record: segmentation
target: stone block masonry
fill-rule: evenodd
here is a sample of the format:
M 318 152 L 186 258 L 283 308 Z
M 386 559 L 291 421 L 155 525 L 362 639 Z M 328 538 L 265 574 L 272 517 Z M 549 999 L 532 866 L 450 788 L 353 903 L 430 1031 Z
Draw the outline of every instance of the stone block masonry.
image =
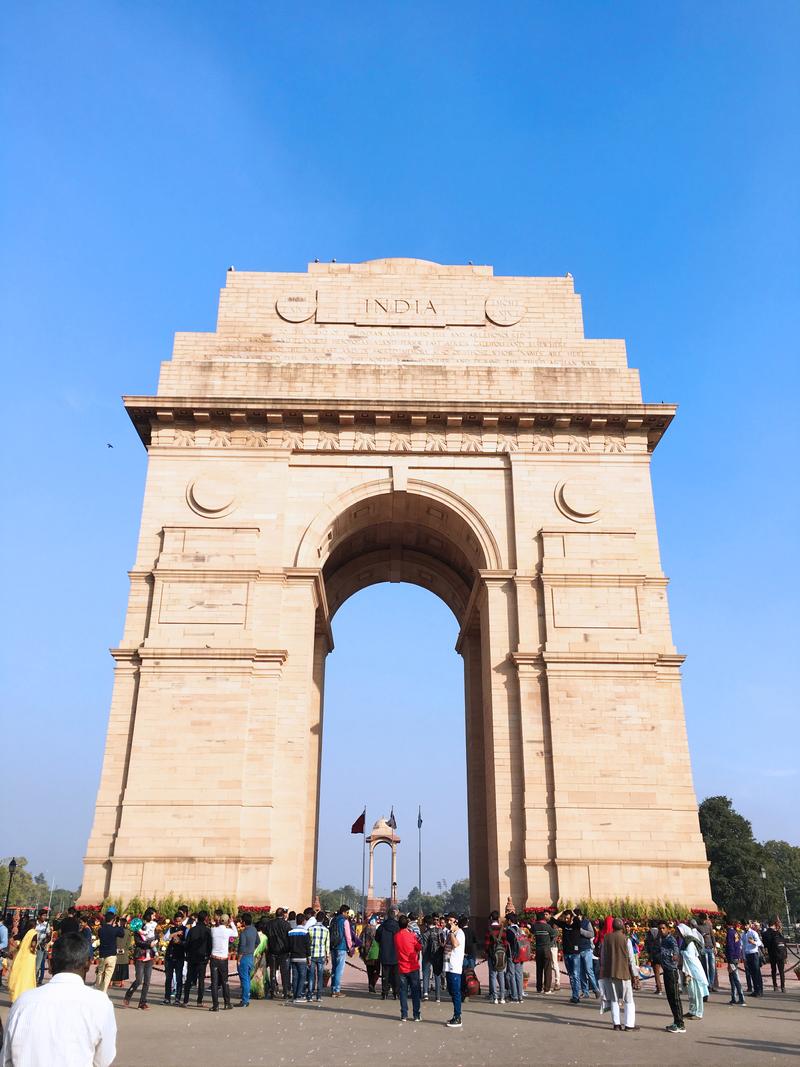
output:
M 464 660 L 472 910 L 479 917 L 511 897 L 517 904 L 619 895 L 711 905 L 708 866 L 698 823 L 681 699 L 680 657 L 672 643 L 650 482 L 650 457 L 674 415 L 673 406 L 645 404 L 622 341 L 584 338 L 581 305 L 570 278 L 500 278 L 487 266 L 449 266 L 392 258 L 359 264 L 311 264 L 307 273 L 228 272 L 215 333 L 179 333 L 154 397 L 126 397 L 126 406 L 150 457 L 125 633 L 120 642 L 104 764 L 86 859 L 82 900 L 168 894 L 291 906 L 314 897 L 325 667 L 336 609 L 354 592 L 378 581 L 411 581 L 441 596 L 460 621 L 458 649 Z

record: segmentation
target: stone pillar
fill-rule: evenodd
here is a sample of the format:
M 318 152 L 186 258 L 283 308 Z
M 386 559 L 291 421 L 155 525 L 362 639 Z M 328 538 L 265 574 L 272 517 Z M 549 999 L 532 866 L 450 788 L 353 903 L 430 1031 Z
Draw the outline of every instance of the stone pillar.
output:
M 527 895 L 524 855 L 524 781 L 518 674 L 508 655 L 517 643 L 516 598 L 512 571 L 481 571 L 483 589 L 480 606 L 482 661 L 485 764 L 486 770 L 488 881 L 489 895 L 495 906 L 510 895 L 523 901 Z
M 460 637 L 458 647 L 464 662 L 466 762 L 469 857 L 471 912 L 474 916 L 486 917 L 496 904 L 490 896 L 488 881 L 489 864 L 486 783 L 486 764 L 483 714 L 481 642 L 478 619 L 468 632 Z

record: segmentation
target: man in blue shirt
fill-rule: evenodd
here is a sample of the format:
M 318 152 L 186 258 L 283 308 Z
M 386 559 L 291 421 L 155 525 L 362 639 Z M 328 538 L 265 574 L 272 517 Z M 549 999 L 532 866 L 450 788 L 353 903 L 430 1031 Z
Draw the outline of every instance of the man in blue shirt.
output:
M 673 1016 L 673 1023 L 667 1026 L 666 1031 L 673 1033 L 685 1033 L 685 1029 L 680 991 L 680 975 L 681 957 L 677 941 L 672 932 L 668 923 L 663 920 L 658 923 L 660 938 L 660 957 L 665 991 Z

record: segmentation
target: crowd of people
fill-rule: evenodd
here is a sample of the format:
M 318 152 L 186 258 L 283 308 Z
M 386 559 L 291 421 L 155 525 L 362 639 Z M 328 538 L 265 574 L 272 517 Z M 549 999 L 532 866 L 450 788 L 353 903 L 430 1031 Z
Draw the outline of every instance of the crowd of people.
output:
M 52 1019 L 59 1005 L 69 1002 L 108 1054 L 116 1029 L 108 989 L 125 988 L 117 1007 L 148 1010 L 152 975 L 157 959 L 164 969 L 163 1003 L 185 1009 L 192 1003 L 213 1012 L 250 1007 L 254 997 L 320 1006 L 325 994 L 334 999 L 347 996 L 342 983 L 347 963 L 366 972 L 368 995 L 399 1001 L 400 1021 L 420 1022 L 424 1001 L 452 1001 L 449 1028 L 461 1028 L 463 1000 L 483 994 L 475 970 L 480 959 L 488 964 L 488 1000 L 495 1005 L 523 1002 L 529 975 L 535 970 L 535 993 L 550 997 L 561 989 L 561 960 L 568 979 L 570 1005 L 594 996 L 602 1014 L 608 1013 L 615 1031 L 637 1030 L 634 994 L 642 988 L 642 977 L 652 978 L 656 997 L 666 997 L 673 1020 L 665 1028 L 672 1033 L 685 1033 L 686 1020 L 701 1020 L 710 994 L 720 992 L 718 958 L 720 940 L 730 989 L 730 1006 L 746 1005 L 743 976 L 748 997 L 764 996 L 763 965 L 769 962 L 774 991 L 785 992 L 787 945 L 779 919 L 764 926 L 754 921 L 726 923 L 724 933 L 704 914 L 676 923 L 653 918 L 645 931 L 618 916 L 592 921 L 578 909 L 544 909 L 531 916 L 492 912 L 479 939 L 468 916 L 401 914 L 397 906 L 363 919 L 343 904 L 333 916 L 311 906 L 296 912 L 282 908 L 257 918 L 245 911 L 235 919 L 221 910 L 192 912 L 183 905 L 168 919 L 147 908 L 140 916 L 122 915 L 110 906 L 102 917 L 71 908 L 52 922 L 46 909 L 22 918 L 15 927 L 0 921 L 0 947 L 12 1002 L 4 1048 L 32 1038 L 31 1012 Z M 240 996 L 234 1005 L 229 974 L 231 959 L 235 961 Z M 95 962 L 94 991 L 87 988 L 84 977 Z M 44 985 L 48 959 L 53 980 Z M 40 1041 L 50 1031 L 45 1027 L 38 1030 Z M 16 1062 L 4 1052 L 4 1065 Z

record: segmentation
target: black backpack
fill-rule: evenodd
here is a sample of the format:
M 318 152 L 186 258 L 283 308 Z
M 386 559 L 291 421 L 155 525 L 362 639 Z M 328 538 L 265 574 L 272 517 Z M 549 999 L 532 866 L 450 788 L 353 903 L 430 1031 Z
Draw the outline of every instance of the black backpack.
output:
M 507 951 L 505 946 L 502 942 L 500 935 L 492 935 L 492 939 L 490 945 L 490 957 L 492 962 L 492 966 L 495 971 L 505 971 L 507 964 Z
M 330 949 L 333 950 L 339 947 L 342 941 L 342 929 L 339 920 L 342 917 L 337 915 L 333 919 L 330 924 L 329 930 L 330 944 Z

